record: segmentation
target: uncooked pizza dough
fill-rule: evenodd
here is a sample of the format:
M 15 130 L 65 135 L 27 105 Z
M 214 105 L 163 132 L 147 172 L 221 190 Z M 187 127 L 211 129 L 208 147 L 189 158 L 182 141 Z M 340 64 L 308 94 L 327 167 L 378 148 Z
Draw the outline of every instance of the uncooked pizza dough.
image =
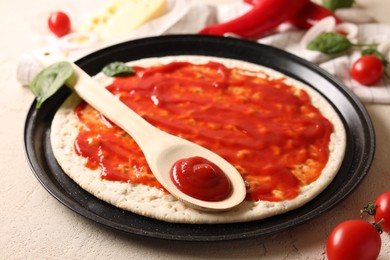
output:
M 65 173 L 81 187 L 98 198 L 119 208 L 133 212 L 140 215 L 174 223 L 190 223 L 203 224 L 243 222 L 262 219 L 287 212 L 297 208 L 312 200 L 328 186 L 336 175 L 343 160 L 346 146 L 346 136 L 344 127 L 337 113 L 324 97 L 308 86 L 271 69 L 238 60 L 200 56 L 173 56 L 160 58 L 151 58 L 129 62 L 130 66 L 136 65 L 144 67 L 169 63 L 173 61 L 188 61 L 194 64 L 206 63 L 211 60 L 221 63 L 228 67 L 237 67 L 253 71 L 261 71 L 275 78 L 286 78 L 285 82 L 297 88 L 302 88 L 310 95 L 312 103 L 333 124 L 334 129 L 329 146 L 329 159 L 319 178 L 301 189 L 301 193 L 293 199 L 278 202 L 260 201 L 245 201 L 237 207 L 229 211 L 216 213 L 200 211 L 189 207 L 169 194 L 159 189 L 144 185 L 105 180 L 100 177 L 101 170 L 91 170 L 85 166 L 87 159 L 75 154 L 74 143 L 79 131 L 80 123 L 74 112 L 75 107 L 79 104 L 80 99 L 76 94 L 72 94 L 62 105 L 55 115 L 51 128 L 51 143 L 55 157 Z M 99 73 L 95 78 L 104 87 L 110 84 L 113 80 Z

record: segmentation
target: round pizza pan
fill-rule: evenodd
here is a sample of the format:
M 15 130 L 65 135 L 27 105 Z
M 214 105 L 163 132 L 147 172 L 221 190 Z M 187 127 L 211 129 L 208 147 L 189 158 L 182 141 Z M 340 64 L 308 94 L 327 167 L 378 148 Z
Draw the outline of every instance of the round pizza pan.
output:
M 152 238 L 187 241 L 219 241 L 240 239 L 270 235 L 303 223 L 317 217 L 335 206 L 349 195 L 367 174 L 373 159 L 375 148 L 375 139 L 374 130 L 369 116 L 361 102 L 344 86 L 338 80 L 315 65 L 279 49 L 239 39 L 194 35 L 172 35 L 139 39 L 123 43 L 100 50 L 75 62 L 91 75 L 98 73 L 104 65 L 114 61 L 129 61 L 143 58 L 179 55 L 202 55 L 237 59 L 269 67 L 307 84 L 324 96 L 335 108 L 343 122 L 347 133 L 347 149 L 341 168 L 332 183 L 318 196 L 304 206 L 287 213 L 262 220 L 243 223 L 209 225 L 190 225 L 169 223 L 137 215 L 117 208 L 98 199 L 82 189 L 65 174 L 57 163 L 53 155 L 49 138 L 51 121 L 57 109 L 69 94 L 69 90 L 64 87 L 44 104 L 39 110 L 35 110 L 35 101 L 31 106 L 26 119 L 24 137 L 26 157 L 35 176 L 51 195 L 70 209 L 91 220 L 124 233 Z

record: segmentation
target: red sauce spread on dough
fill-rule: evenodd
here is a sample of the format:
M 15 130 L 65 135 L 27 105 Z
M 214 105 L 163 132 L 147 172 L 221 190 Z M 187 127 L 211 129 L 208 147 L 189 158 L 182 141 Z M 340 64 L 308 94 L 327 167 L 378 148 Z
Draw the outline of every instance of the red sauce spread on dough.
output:
M 196 65 L 186 62 L 174 62 L 149 68 L 135 67 L 136 74 L 125 77 L 118 77 L 106 88 L 117 96 L 126 104 L 155 126 L 165 131 L 197 143 L 213 151 L 223 157 L 238 169 L 247 185 L 247 200 L 256 200 L 279 201 L 296 197 L 300 192 L 301 188 L 317 179 L 328 160 L 328 146 L 333 127 L 311 103 L 307 93 L 284 83 L 284 79 L 274 79 L 262 73 L 261 77 L 253 72 L 237 68 L 228 68 L 218 62 Z M 83 125 L 75 142 L 76 153 L 88 159 L 87 167 L 93 169 L 102 168 L 102 179 L 143 184 L 163 189 L 151 173 L 140 149 L 128 135 L 85 103 L 81 103 L 76 110 L 77 116 Z
M 207 201 L 221 201 L 227 198 L 231 193 L 232 188 L 229 180 L 223 171 L 218 166 L 206 159 L 201 157 L 191 157 L 184 159 L 178 160 L 173 166 L 170 173 L 171 180 L 180 191 L 196 199 Z

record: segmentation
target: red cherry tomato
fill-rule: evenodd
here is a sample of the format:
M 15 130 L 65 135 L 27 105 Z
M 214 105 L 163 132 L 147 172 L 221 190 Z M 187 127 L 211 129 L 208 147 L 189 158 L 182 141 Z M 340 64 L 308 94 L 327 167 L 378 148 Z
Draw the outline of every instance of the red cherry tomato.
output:
M 354 63 L 350 71 L 350 74 L 353 79 L 362 84 L 368 86 L 372 85 L 379 81 L 382 77 L 384 72 L 384 67 L 382 61 L 377 57 L 373 55 L 369 54 L 370 55 L 365 55 L 361 57 L 356 61 Z
M 343 222 L 336 226 L 328 238 L 326 248 L 326 252 L 329 260 L 374 260 L 378 257 L 381 247 L 381 240 L 379 232 L 372 224 L 362 220 L 350 220 Z
M 375 211 L 375 215 L 374 217 L 376 222 L 380 222 L 383 218 L 384 222 L 381 225 L 383 231 L 390 233 L 390 192 L 385 192 L 378 197 L 375 202 L 376 206 Z
M 69 33 L 71 29 L 71 23 L 70 19 L 68 15 L 62 12 L 55 12 L 50 14 L 48 21 L 48 26 L 51 31 L 56 35 L 59 37 L 63 36 Z

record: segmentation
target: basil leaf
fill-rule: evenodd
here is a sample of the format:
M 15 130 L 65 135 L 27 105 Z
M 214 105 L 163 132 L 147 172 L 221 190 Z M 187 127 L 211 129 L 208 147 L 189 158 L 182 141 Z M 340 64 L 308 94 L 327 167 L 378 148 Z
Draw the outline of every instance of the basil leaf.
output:
M 134 69 L 126 65 L 125 63 L 121 62 L 114 62 L 110 63 L 103 68 L 102 71 L 105 75 L 110 77 L 119 76 L 123 76 L 131 74 L 135 72 Z
M 377 58 L 381 60 L 385 67 L 388 63 L 388 61 L 387 61 L 385 56 L 380 52 L 377 49 L 373 48 L 366 48 L 361 51 L 361 55 L 363 56 L 364 55 L 373 55 L 377 57 Z
M 307 47 L 310 50 L 319 51 L 323 53 L 332 55 L 333 54 L 338 54 L 347 50 L 354 45 L 345 37 L 345 36 L 338 33 L 332 32 L 326 32 L 321 34 L 314 39 L 310 42 L 309 43 Z
M 322 0 L 322 5 L 328 9 L 332 10 L 330 11 L 335 11 L 336 9 L 343 8 L 347 8 L 352 6 L 354 2 L 354 0 Z
M 58 91 L 73 74 L 73 70 L 72 65 L 68 62 L 63 61 L 51 65 L 44 69 L 35 76 L 29 86 L 29 87 L 32 92 L 36 97 L 37 101 L 36 108 L 39 109 L 44 101 L 46 100 Z

